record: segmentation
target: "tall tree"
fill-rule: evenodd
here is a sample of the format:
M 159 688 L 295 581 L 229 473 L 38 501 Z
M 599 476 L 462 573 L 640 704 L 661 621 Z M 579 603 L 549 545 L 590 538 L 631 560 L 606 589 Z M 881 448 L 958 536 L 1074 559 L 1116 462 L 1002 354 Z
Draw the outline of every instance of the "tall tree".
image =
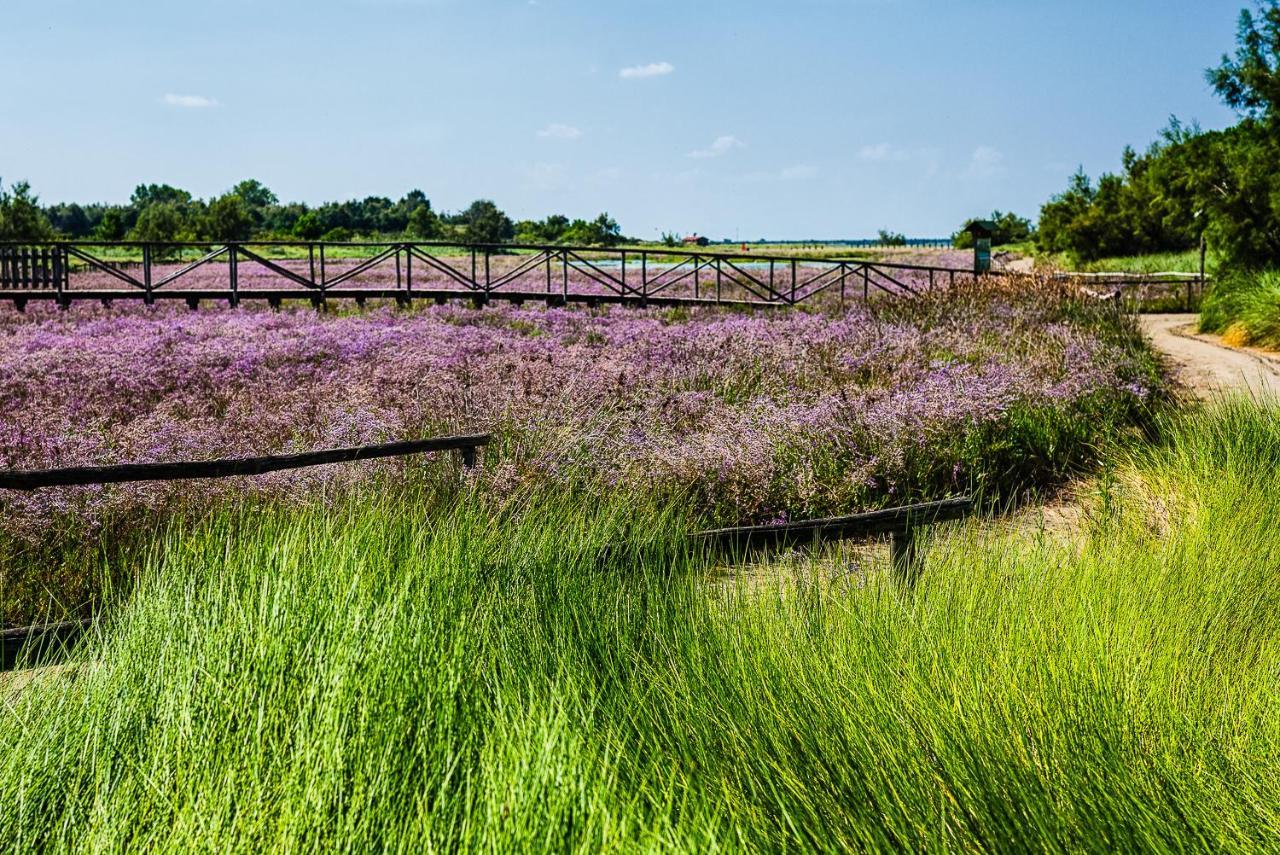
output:
M 1247 117 L 1275 122 L 1280 117 L 1280 0 L 1263 0 L 1256 5 L 1256 12 L 1245 9 L 1240 12 L 1235 56 L 1223 55 L 1220 65 L 1206 71 L 1206 78 L 1226 104 Z
M 0 240 L 42 241 L 55 239 L 56 235 L 55 231 L 39 205 L 37 197 L 31 193 L 30 186 L 27 182 L 16 182 L 7 191 L 0 182 Z
M 464 238 L 468 243 L 487 244 L 495 244 L 510 240 L 515 234 L 514 222 L 490 200 L 480 199 L 472 203 L 463 214 L 464 230 Z
M 211 201 L 205 214 L 203 230 L 208 237 L 220 241 L 245 241 L 251 238 L 255 230 L 255 218 L 250 205 L 244 198 L 233 192 Z

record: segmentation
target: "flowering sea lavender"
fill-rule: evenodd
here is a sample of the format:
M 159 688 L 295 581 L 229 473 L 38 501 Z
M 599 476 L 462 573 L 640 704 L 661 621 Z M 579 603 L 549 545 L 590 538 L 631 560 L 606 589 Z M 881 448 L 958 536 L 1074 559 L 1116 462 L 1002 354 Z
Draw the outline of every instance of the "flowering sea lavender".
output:
M 1033 447 L 1055 437 L 1018 426 L 1075 423 L 1089 438 L 1138 412 L 1160 379 L 1122 323 L 1007 290 L 1000 293 L 965 292 L 851 308 L 844 313 L 611 310 L 436 306 L 406 311 L 385 308 L 335 313 L 121 306 L 0 312 L 0 466 L 24 468 L 208 458 L 304 450 L 456 432 L 494 431 L 501 441 L 480 475 L 510 490 L 535 482 L 595 483 L 602 489 L 642 489 L 688 496 L 720 523 L 851 510 L 894 497 L 965 490 L 1010 468 L 1006 457 L 1035 456 L 1043 467 L 1066 465 L 1078 449 Z M 117 515 L 208 503 L 235 491 L 285 495 L 319 486 L 358 484 L 373 471 L 395 471 L 402 463 L 384 462 L 226 481 L 58 489 L 0 496 L 3 524 L 11 536 L 38 538 L 49 519 L 73 519 L 87 531 Z

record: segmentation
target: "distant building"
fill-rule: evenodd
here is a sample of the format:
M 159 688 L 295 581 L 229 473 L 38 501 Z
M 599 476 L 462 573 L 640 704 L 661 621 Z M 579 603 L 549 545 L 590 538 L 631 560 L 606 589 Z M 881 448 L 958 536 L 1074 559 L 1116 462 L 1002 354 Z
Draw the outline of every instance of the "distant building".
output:
M 698 235 L 694 233 L 683 238 L 683 244 L 688 245 L 695 245 L 700 247 L 704 247 L 708 245 L 710 241 L 707 237 Z

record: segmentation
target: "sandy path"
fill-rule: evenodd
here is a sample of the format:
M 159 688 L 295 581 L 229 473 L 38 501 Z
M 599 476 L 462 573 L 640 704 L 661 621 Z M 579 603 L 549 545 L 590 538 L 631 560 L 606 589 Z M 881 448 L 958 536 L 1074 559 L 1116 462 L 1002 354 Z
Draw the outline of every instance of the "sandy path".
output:
M 1152 314 L 1140 316 L 1141 326 L 1159 350 L 1166 354 L 1178 369 L 1178 379 L 1197 397 L 1203 399 L 1230 392 L 1243 392 L 1280 402 L 1280 358 L 1252 349 L 1231 348 L 1223 345 L 1215 337 L 1195 333 L 1196 316 L 1184 314 Z

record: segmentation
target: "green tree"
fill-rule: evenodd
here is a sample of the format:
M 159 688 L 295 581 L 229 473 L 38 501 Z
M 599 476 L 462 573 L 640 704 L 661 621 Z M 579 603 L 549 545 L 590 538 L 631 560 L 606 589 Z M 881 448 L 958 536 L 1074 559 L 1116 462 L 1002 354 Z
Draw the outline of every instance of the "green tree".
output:
M 413 236 L 423 240 L 429 240 L 439 238 L 442 230 L 440 221 L 427 202 L 414 208 L 408 216 L 407 231 Z
M 260 211 L 280 203 L 276 194 L 256 179 L 244 179 L 233 187 L 229 194 L 241 198 L 250 210 Z
M 559 242 L 572 245 L 612 246 L 621 241 L 621 235 L 618 223 L 605 212 L 592 221 L 577 219 L 568 225 L 558 237 Z
M 467 243 L 478 244 L 495 244 L 507 241 L 514 237 L 515 230 L 513 221 L 490 200 L 480 199 L 472 203 L 463 213 L 464 239 Z
M 132 227 L 131 216 L 131 209 L 125 206 L 109 206 L 104 210 L 101 218 L 93 230 L 92 235 L 95 239 L 109 241 L 123 240 Z
M 1256 4 L 1256 13 L 1246 9 L 1240 12 L 1237 36 L 1237 48 L 1234 58 L 1224 54 L 1219 66 L 1206 71 L 1206 78 L 1226 104 L 1247 117 L 1275 122 L 1280 116 L 1280 0 L 1267 0 Z
M 0 182 L 0 240 L 23 241 L 44 241 L 56 239 L 56 232 L 38 203 L 38 198 L 31 192 L 29 182 L 16 182 L 7 191 Z
M 317 240 L 328 230 L 323 215 L 315 210 L 309 210 L 302 214 L 296 221 L 292 230 L 295 236 L 308 240 Z
M 204 217 L 204 234 L 211 239 L 219 241 L 244 241 L 252 238 L 257 223 L 251 206 L 244 198 L 233 191 L 210 202 Z
M 952 244 L 957 248 L 972 248 L 974 241 L 973 236 L 968 230 L 971 225 L 984 219 L 994 224 L 992 240 L 993 247 L 1026 241 L 1032 236 L 1034 231 L 1030 220 L 1018 216 L 1012 212 L 1003 213 L 996 209 L 988 218 L 969 218 L 952 237 Z
M 133 192 L 130 200 L 132 205 L 140 210 L 154 204 L 172 204 L 182 206 L 189 204 L 194 200 L 190 192 L 165 184 L 150 184 L 148 185 L 138 185 Z
M 139 214 L 136 222 L 127 235 L 130 240 L 149 242 L 172 242 L 193 239 L 193 235 L 188 222 L 186 208 L 175 202 L 160 202 L 147 205 Z

